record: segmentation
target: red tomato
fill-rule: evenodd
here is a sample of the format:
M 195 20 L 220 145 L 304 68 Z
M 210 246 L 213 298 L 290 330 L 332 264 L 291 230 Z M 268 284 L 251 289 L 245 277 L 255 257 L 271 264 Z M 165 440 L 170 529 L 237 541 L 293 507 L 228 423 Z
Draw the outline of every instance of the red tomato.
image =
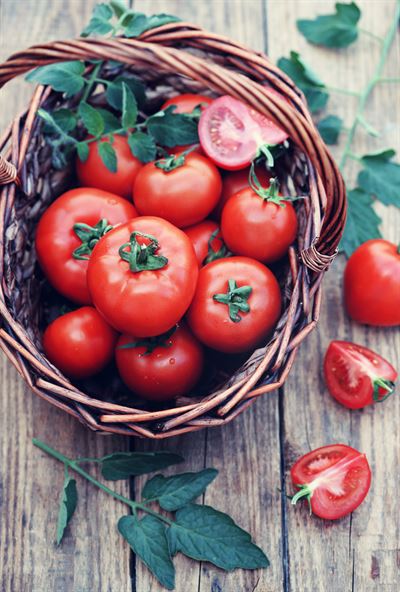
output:
M 127 334 L 122 335 L 118 342 L 116 350 L 116 361 L 121 378 L 130 389 L 143 398 L 153 401 L 164 401 L 188 393 L 200 378 L 203 366 L 203 350 L 200 344 L 185 327 L 181 326 L 176 329 L 158 337 L 140 339 Z
M 252 188 L 248 187 L 240 191 L 228 200 L 222 212 L 221 229 L 223 238 L 227 246 L 233 253 L 253 258 L 265 263 L 271 263 L 278 260 L 284 256 L 296 237 L 298 226 L 296 214 L 292 204 L 287 201 L 281 201 L 280 205 L 274 201 L 259 196 Z
M 244 168 L 250 164 L 258 154 L 261 147 L 279 144 L 288 138 L 287 134 L 266 117 L 252 109 L 240 101 L 229 96 L 224 96 L 214 100 L 209 107 L 205 109 L 200 118 L 199 125 L 199 135 L 201 145 L 204 151 L 219 167 L 229 170 L 235 170 Z
M 185 229 L 185 233 L 192 242 L 199 265 L 202 266 L 215 260 L 229 256 L 229 252 L 226 248 L 220 235 L 220 231 L 218 226 L 214 221 L 206 220 L 198 224 Z
M 345 304 L 349 315 L 357 322 L 369 325 L 382 326 L 395 326 L 400 325 L 400 251 L 396 245 L 388 241 L 380 239 L 366 241 L 353 253 L 347 263 L 344 276 L 344 286 Z
M 154 217 L 138 217 L 106 234 L 96 246 L 90 258 L 87 277 L 89 290 L 96 307 L 110 324 L 121 332 L 126 332 L 139 337 L 145 337 L 159 335 L 171 329 L 182 317 L 190 304 L 194 294 L 198 275 L 198 266 L 193 247 L 188 237 L 180 230 L 165 220 Z
M 281 297 L 278 282 L 270 270 L 255 260 L 242 257 L 234 257 L 226 259 L 221 259 L 208 264 L 200 270 L 196 292 L 187 316 L 188 323 L 195 336 L 206 345 L 220 351 L 231 353 L 246 351 L 256 346 L 260 340 L 270 333 L 279 318 L 281 307 Z
M 90 304 L 91 300 L 87 286 L 86 277 L 89 257 L 94 245 L 105 232 L 110 230 L 110 226 L 126 222 L 135 217 L 137 213 L 133 205 L 119 196 L 93 188 L 78 188 L 67 192 L 54 201 L 44 213 L 39 222 L 36 234 L 36 249 L 39 262 L 47 278 L 53 287 L 64 296 L 71 300 L 80 304 Z
M 103 163 L 98 150 L 97 142 L 93 142 L 89 144 L 89 155 L 84 163 L 77 156 L 76 163 L 76 170 L 79 181 L 81 185 L 102 189 L 127 198 L 131 197 L 133 184 L 136 177 L 143 165 L 137 158 L 133 156 L 129 147 L 126 136 L 115 135 L 113 145 L 117 158 L 117 172 L 111 172 Z M 100 141 L 109 141 L 105 138 Z
M 185 227 L 198 223 L 210 213 L 217 203 L 221 193 L 222 183 L 220 175 L 214 164 L 208 159 L 196 153 L 191 153 L 186 156 L 182 165 L 167 172 L 159 167 L 166 159 L 145 165 L 136 178 L 133 191 L 133 197 L 135 205 L 141 214 L 162 217 L 178 227 Z
M 331 341 L 325 356 L 324 365 L 324 373 L 329 392 L 338 402 L 351 409 L 358 409 L 385 399 L 393 392 L 397 373 L 393 366 L 383 358 L 368 348 L 353 343 L 342 341 Z
M 169 99 L 162 105 L 161 110 L 163 110 L 172 105 L 175 106 L 175 113 L 191 113 L 194 109 L 200 105 L 202 110 L 214 100 L 212 98 L 204 95 L 196 94 L 183 94 L 175 96 Z
M 301 457 L 293 466 L 291 470 L 291 478 L 293 483 L 299 490 L 292 499 L 292 504 L 296 504 L 298 500 L 304 497 L 308 500 L 313 513 L 322 518 L 332 520 L 340 518 L 350 513 L 358 507 L 365 498 L 369 490 L 371 481 L 371 472 L 366 456 L 355 449 L 343 444 L 335 444 L 319 448 Z
M 78 379 L 87 378 L 99 372 L 110 362 L 113 357 L 117 334 L 106 322 L 94 307 L 85 306 L 74 311 L 64 314 L 52 322 L 46 329 L 43 336 L 43 348 L 48 359 L 68 377 Z

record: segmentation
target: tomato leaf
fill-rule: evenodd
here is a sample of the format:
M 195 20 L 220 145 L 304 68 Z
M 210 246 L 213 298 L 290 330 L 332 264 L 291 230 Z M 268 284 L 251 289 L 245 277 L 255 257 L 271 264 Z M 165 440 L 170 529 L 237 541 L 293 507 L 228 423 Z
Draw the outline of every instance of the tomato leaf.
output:
M 150 16 L 149 17 L 142 13 L 135 13 L 130 21 L 127 25 L 124 32 L 125 36 L 130 38 L 140 36 L 143 32 L 169 23 L 178 22 L 182 20 L 175 16 L 162 13 Z
M 85 162 L 87 159 L 89 155 L 89 148 L 87 143 L 83 142 L 76 143 L 76 147 L 79 159 L 82 161 L 80 162 Z
M 31 72 L 26 77 L 27 81 L 51 86 L 55 91 L 64 93 L 69 97 L 79 92 L 83 87 L 85 83 L 83 76 L 85 68 L 84 63 L 80 61 L 71 61 L 57 64 L 51 64 L 37 68 Z
M 65 530 L 75 511 L 77 504 L 77 495 L 76 480 L 72 478 L 66 472 L 60 503 L 57 526 L 56 542 L 58 546 L 64 537 Z
M 350 4 L 338 3 L 335 4 L 336 14 L 319 16 L 313 20 L 297 20 L 297 27 L 298 29 L 310 43 L 327 47 L 333 47 L 338 48 L 347 47 L 357 39 L 358 35 L 358 31 L 357 24 L 361 15 L 361 11 L 355 3 L 351 2 Z
M 117 170 L 117 158 L 116 153 L 111 143 L 106 141 L 97 142 L 97 147 L 100 156 L 103 163 L 107 168 L 110 171 L 115 173 Z
M 319 78 L 305 63 L 297 52 L 291 50 L 289 58 L 281 57 L 277 63 L 278 67 L 285 72 L 304 93 L 311 111 L 314 112 L 324 108 L 330 95 L 324 90 L 325 84 Z
M 126 12 L 127 8 L 124 2 L 123 1 L 115 0 L 110 0 L 109 4 L 113 11 L 116 17 L 119 18 Z
M 148 118 L 147 123 L 147 128 L 157 143 L 163 146 L 170 147 L 197 143 L 199 141 L 198 134 L 198 129 L 197 122 L 191 117 L 181 113 L 174 113 L 175 107 L 171 106 L 166 109 Z
M 126 479 L 132 476 L 137 476 L 149 473 L 154 471 L 163 469 L 169 466 L 180 463 L 184 460 L 180 455 L 165 451 L 157 452 L 136 452 L 116 453 L 106 456 L 101 459 L 103 477 L 108 480 L 113 480 Z
M 123 82 L 122 85 L 122 127 L 127 131 L 135 125 L 137 119 L 138 109 L 136 101 L 134 96 L 132 92 L 128 86 Z
M 118 523 L 118 529 L 121 534 L 129 544 L 135 554 L 139 557 L 158 580 L 160 584 L 170 590 L 174 590 L 175 580 L 175 569 L 170 554 L 166 532 L 166 527 L 160 520 L 153 516 L 148 515 L 139 521 L 135 516 L 130 515 L 121 517 Z
M 189 472 L 171 476 L 172 477 L 165 477 L 159 474 L 147 481 L 143 489 L 142 494 L 144 498 L 158 501 L 159 505 L 164 509 L 168 511 L 174 511 L 186 505 L 202 494 L 210 483 L 216 478 L 218 471 L 214 469 L 205 469 L 196 473 Z
M 77 117 L 70 109 L 62 108 L 61 109 L 55 110 L 51 113 L 53 120 L 57 125 L 60 128 L 67 133 L 75 129 L 77 122 Z M 45 129 L 45 132 L 51 130 Z M 54 131 L 53 127 L 52 129 L 53 133 Z
M 92 34 L 105 35 L 113 30 L 113 26 L 111 20 L 115 11 L 107 4 L 98 4 L 94 7 L 90 21 L 81 34 L 82 37 L 86 37 Z
M 135 78 L 126 76 L 121 76 L 114 79 L 114 81 L 108 84 L 106 91 L 106 98 L 111 107 L 118 110 L 122 110 L 122 83 L 126 84 L 134 95 L 138 105 L 143 105 L 146 99 L 145 88 L 141 81 Z
M 390 149 L 375 153 L 361 157 L 361 163 L 363 167 L 358 176 L 358 185 L 366 192 L 374 196 L 385 205 L 394 205 L 400 208 L 400 164 L 390 161 L 396 153 Z
M 346 224 L 339 248 L 349 257 L 361 244 L 370 239 L 381 238 L 379 227 L 381 220 L 374 210 L 372 197 L 361 188 L 355 188 L 347 193 L 348 208 Z
M 340 117 L 333 115 L 329 115 L 319 121 L 317 125 L 318 130 L 322 138 L 326 144 L 330 145 L 337 144 L 338 138 L 342 128 L 343 121 Z
M 104 130 L 104 121 L 99 111 L 87 103 L 83 101 L 79 104 L 78 113 L 81 118 L 83 123 L 87 130 L 89 134 L 96 137 L 102 134 Z
M 98 113 L 102 116 L 104 123 L 104 133 L 114 132 L 121 128 L 121 123 L 119 119 L 115 115 L 109 111 L 101 108 L 97 108 Z
M 157 148 L 153 137 L 149 135 L 139 131 L 133 133 L 128 136 L 128 143 L 132 154 L 142 162 L 147 163 L 155 160 L 157 152 Z

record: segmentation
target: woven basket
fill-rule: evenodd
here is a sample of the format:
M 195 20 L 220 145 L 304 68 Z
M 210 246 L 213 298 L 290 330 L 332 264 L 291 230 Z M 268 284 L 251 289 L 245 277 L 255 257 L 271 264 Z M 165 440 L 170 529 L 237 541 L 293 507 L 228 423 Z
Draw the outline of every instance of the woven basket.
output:
M 15 54 L 0 66 L 0 86 L 35 67 L 56 62 L 85 59 L 116 60 L 145 81 L 155 106 L 176 92 L 197 92 L 218 95 L 227 94 L 242 100 L 270 118 L 289 134 L 292 146 L 289 155 L 280 160 L 279 176 L 284 187 L 306 196 L 298 203 L 299 233 L 297 243 L 290 250 L 284 278 L 281 282 L 284 304 L 282 316 L 270 341 L 230 374 L 226 373 L 209 391 L 177 400 L 170 409 L 153 410 L 129 403 L 121 404 L 118 396 L 106 391 L 99 396 L 94 395 L 90 385 L 84 389 L 73 384 L 51 365 L 42 352 L 40 336 L 40 291 L 42 280 L 36 262 L 33 239 L 38 218 L 51 201 L 67 188 L 69 171 L 56 171 L 51 168 L 49 150 L 41 134 L 41 120 L 35 115 L 39 107 L 50 109 L 61 104 L 62 96 L 47 87 L 37 86 L 26 112 L 17 117 L 0 140 L 0 221 L 1 251 L 0 313 L 2 318 L 0 346 L 33 391 L 43 399 L 74 416 L 96 431 L 160 439 L 227 423 L 251 405 L 257 397 L 281 387 L 287 377 L 300 344 L 317 324 L 321 299 L 321 281 L 336 253 L 346 218 L 345 187 L 337 167 L 313 124 L 304 97 L 289 78 L 270 62 L 264 54 L 252 51 L 239 44 L 186 23 L 172 23 L 147 32 L 137 39 L 81 39 L 47 43 Z M 265 91 L 266 86 L 274 87 L 286 100 Z

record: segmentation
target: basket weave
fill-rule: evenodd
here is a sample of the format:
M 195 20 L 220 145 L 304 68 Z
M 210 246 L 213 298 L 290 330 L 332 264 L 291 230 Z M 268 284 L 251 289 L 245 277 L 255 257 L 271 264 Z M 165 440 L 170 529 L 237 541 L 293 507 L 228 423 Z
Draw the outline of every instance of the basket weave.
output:
M 225 37 L 209 33 L 188 23 L 172 23 L 144 33 L 137 39 L 81 39 L 47 43 L 15 54 L 0 66 L 0 86 L 35 67 L 56 62 L 75 60 L 116 60 L 144 80 L 155 100 L 179 92 L 210 92 L 217 95 L 228 94 L 242 100 L 270 118 L 289 134 L 293 147 L 280 172 L 284 185 L 306 196 L 298 208 L 299 234 L 296 246 L 290 248 L 286 279 L 283 283 L 284 309 L 273 337 L 211 394 L 177 400 L 172 408 L 154 411 L 117 403 L 90 396 L 74 385 L 49 363 L 41 350 L 39 326 L 39 290 L 35 252 L 32 247 L 35 227 L 39 216 L 48 204 L 67 187 L 68 173 L 51 170 L 49 151 L 40 133 L 41 121 L 36 115 L 38 107 L 51 108 L 60 105 L 60 94 L 40 85 L 34 93 L 27 111 L 16 118 L 0 140 L 0 186 L 0 275 L 0 312 L 2 319 L 0 346 L 33 391 L 43 399 L 73 415 L 93 430 L 159 439 L 227 423 L 247 408 L 259 396 L 282 386 L 293 364 L 297 348 L 318 322 L 321 298 L 321 281 L 335 254 L 345 224 L 346 204 L 344 183 L 336 165 L 314 126 L 303 95 L 288 77 L 272 64 L 264 54 L 253 51 Z M 275 88 L 286 100 L 265 91 L 266 85 Z

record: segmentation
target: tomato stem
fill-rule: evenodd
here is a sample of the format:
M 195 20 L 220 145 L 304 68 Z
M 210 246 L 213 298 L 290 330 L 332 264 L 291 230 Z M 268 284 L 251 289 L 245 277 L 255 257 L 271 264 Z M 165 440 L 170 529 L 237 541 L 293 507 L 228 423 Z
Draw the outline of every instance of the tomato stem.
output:
M 81 242 L 81 245 L 73 251 L 72 255 L 75 259 L 82 260 L 89 260 L 91 254 L 95 246 L 100 239 L 114 227 L 108 223 L 107 219 L 101 219 L 96 225 L 92 226 L 79 222 L 74 224 L 73 229 L 75 233 Z
M 395 387 L 395 383 L 387 379 L 382 378 L 378 377 L 373 380 L 373 400 L 376 402 L 382 402 L 388 398 L 389 396 L 393 394 Z M 379 393 L 381 388 L 387 391 L 383 396 Z
M 250 307 L 247 301 L 252 292 L 252 287 L 248 285 L 238 287 L 236 281 L 233 279 L 228 279 L 228 292 L 221 294 L 214 294 L 213 299 L 217 302 L 227 305 L 229 312 L 229 316 L 232 321 L 236 323 L 241 321 L 241 316 L 239 315 L 239 311 L 246 313 L 250 312 Z
M 220 230 L 218 227 L 211 235 L 208 241 L 208 253 L 203 262 L 203 266 L 218 259 L 230 257 L 232 254 L 227 248 L 220 234 Z M 215 251 L 212 246 L 213 241 L 218 238 L 221 243 L 221 248 Z
M 135 273 L 147 270 L 157 270 L 164 267 L 168 264 L 168 260 L 165 256 L 155 254 L 159 248 L 159 244 L 157 240 L 154 236 L 136 231 L 134 231 L 130 236 L 129 241 L 123 244 L 119 249 L 119 254 L 122 260 L 128 262 L 130 270 Z M 139 243 L 136 237 L 140 237 L 150 240 L 149 244 Z
M 311 499 L 311 498 L 313 494 L 313 488 L 308 484 L 296 484 L 296 485 L 299 489 L 296 494 L 292 497 L 291 502 L 292 505 L 296 505 L 299 500 L 305 498 L 306 498 L 307 501 L 309 506 L 310 515 L 312 514 Z
M 146 351 L 140 356 L 146 356 L 151 354 L 156 348 L 161 347 L 167 348 L 171 347 L 172 343 L 170 339 L 177 329 L 177 324 L 168 331 L 158 336 L 143 338 L 136 341 L 127 343 L 123 345 L 119 345 L 117 349 L 127 349 L 141 347 L 145 347 Z

